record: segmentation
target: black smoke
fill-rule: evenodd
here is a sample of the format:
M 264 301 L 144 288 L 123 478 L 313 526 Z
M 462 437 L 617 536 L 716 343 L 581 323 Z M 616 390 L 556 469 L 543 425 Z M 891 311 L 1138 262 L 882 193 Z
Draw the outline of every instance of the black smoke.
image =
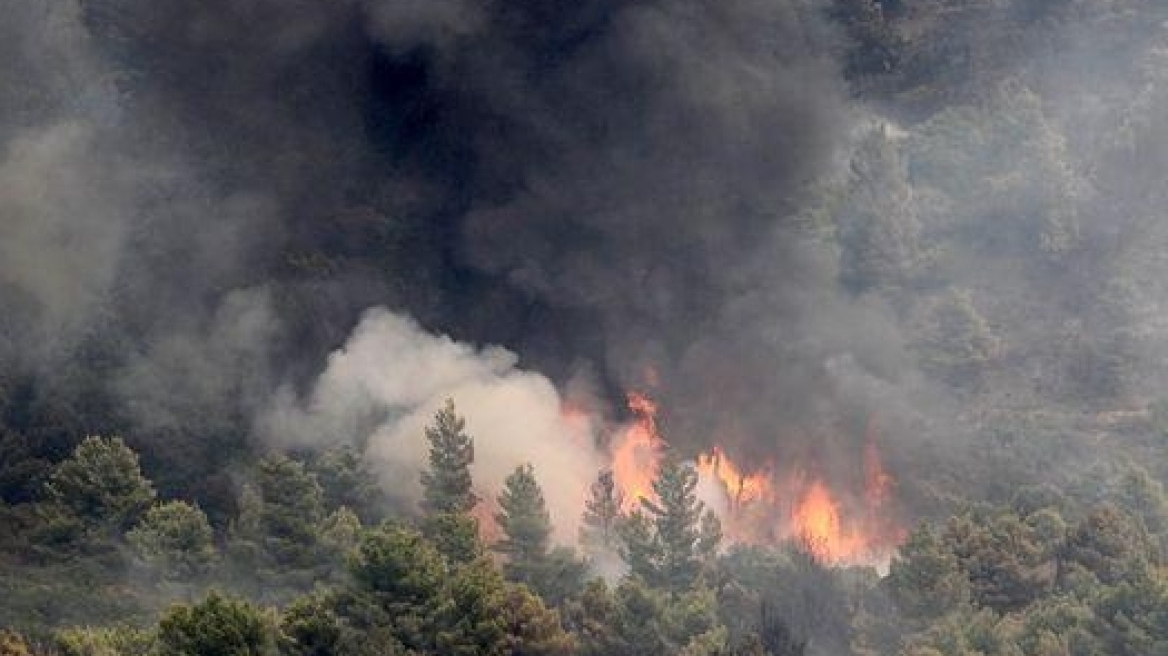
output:
M 854 122 L 838 61 L 846 40 L 828 25 L 822 4 L 808 1 L 586 0 L 581 2 L 429 0 L 64 0 L 46 5 L 3 0 L 4 24 L 0 129 L 4 142 L 0 198 L 7 214 L 0 277 L 5 375 L 13 386 L 30 385 L 54 401 L 8 422 L 26 432 L 43 423 L 74 433 L 124 429 L 139 443 L 169 444 L 149 459 L 227 458 L 247 437 L 250 417 L 280 383 L 306 387 L 367 306 L 386 305 L 465 342 L 503 344 L 561 383 L 587 372 L 615 406 L 626 388 L 654 386 L 682 447 L 727 441 L 753 456 L 798 455 L 822 439 L 825 421 L 865 410 L 906 372 L 897 336 L 883 309 L 836 293 L 834 259 L 800 214 L 815 183 L 837 167 Z

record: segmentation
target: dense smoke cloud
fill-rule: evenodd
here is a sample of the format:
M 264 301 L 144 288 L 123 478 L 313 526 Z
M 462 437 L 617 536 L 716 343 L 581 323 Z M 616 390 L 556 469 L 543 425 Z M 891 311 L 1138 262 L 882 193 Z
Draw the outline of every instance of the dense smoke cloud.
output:
M 654 377 L 680 446 L 703 445 L 714 439 L 739 445 L 754 443 L 751 455 L 776 454 L 789 423 L 821 423 L 820 409 L 840 400 L 826 380 L 826 359 L 862 350 L 853 361 L 883 377 L 897 373 L 895 337 L 877 315 L 838 299 L 828 257 L 790 226 L 810 183 L 828 172 L 850 130 L 842 82 L 831 57 L 832 39 L 812 7 L 793 3 L 735 2 L 714 5 L 692 2 L 621 3 L 591 2 L 550 16 L 544 4 L 490 5 L 486 16 L 436 29 L 428 15 L 404 14 L 378 32 L 395 51 L 409 50 L 420 36 L 433 35 L 424 56 L 435 132 L 453 137 L 471 158 L 464 187 L 464 216 L 456 222 L 457 262 L 557 313 L 580 312 L 586 323 L 561 359 L 583 355 L 596 359 L 607 383 L 619 389 L 645 386 Z M 519 349 L 555 326 L 531 325 L 519 337 Z
M 667 407 L 686 407 L 736 371 L 763 400 L 761 411 L 732 396 L 724 413 L 770 424 L 776 400 L 806 386 L 780 384 L 822 364 L 778 343 L 802 341 L 804 313 L 831 283 L 830 274 L 807 276 L 804 248 L 779 232 L 811 183 L 830 166 L 848 122 L 842 85 L 831 58 L 835 41 L 811 5 L 743 0 L 711 6 L 696 2 L 485 3 L 204 3 L 105 0 L 13 14 L 25 32 L 49 35 L 62 65 L 35 79 L 39 85 L 73 74 L 99 89 L 79 104 L 60 99 L 34 111 L 9 144 L 4 176 L 7 203 L 24 202 L 27 219 L 7 224 L 5 280 L 38 303 L 37 316 L 56 323 L 67 308 L 74 324 L 101 319 L 137 340 L 114 376 L 141 428 L 157 427 L 152 408 L 178 405 L 134 398 L 140 380 L 184 376 L 174 342 L 208 330 L 257 283 L 270 287 L 272 322 L 288 324 L 283 345 L 241 346 L 247 352 L 306 363 L 278 365 L 272 373 L 309 374 L 366 305 L 388 303 L 466 339 L 504 342 L 563 381 L 581 366 L 591 367 L 612 391 L 641 384 L 646 366 L 656 367 L 666 381 Z M 256 367 L 225 364 L 222 387 L 204 396 L 231 396 L 235 377 Z M 31 67 L 32 52 L 20 52 L 11 65 Z M 18 190 L 42 201 L 13 199 Z
M 501 344 L 561 388 L 583 374 L 612 412 L 629 388 L 645 388 L 662 402 L 664 431 L 687 456 L 716 442 L 748 461 L 817 462 L 831 477 L 836 454 L 855 454 L 874 410 L 891 439 L 919 432 L 908 420 L 944 408 L 949 389 L 921 392 L 921 354 L 936 348 L 928 323 L 950 311 L 968 321 L 979 366 L 1006 352 L 1018 366 L 1000 367 L 990 385 L 1031 400 L 1029 377 L 1093 381 L 1123 354 L 1109 320 L 1078 312 L 1076 299 L 1110 293 L 1093 280 L 1105 255 L 1082 246 L 1108 222 L 1082 219 L 1092 202 L 1146 214 L 1146 180 L 1125 175 L 1122 147 L 1092 169 L 1097 124 L 1108 124 L 1111 95 L 1082 108 L 1026 76 L 1027 54 L 1057 51 L 1059 30 L 1013 51 L 978 33 L 921 37 L 937 50 L 886 40 L 903 51 L 856 62 L 868 28 L 892 29 L 865 3 L 665 0 L 505 1 L 64 0 L 43 6 L 0 0 L 6 19 L 0 30 L 0 213 L 0 386 L 22 376 L 60 386 L 59 364 L 68 363 L 75 433 L 115 426 L 140 444 L 242 439 L 279 389 L 286 399 L 308 398 L 328 385 L 314 380 L 369 307 L 381 306 L 466 344 Z M 895 131 L 848 91 L 883 89 L 862 74 L 897 67 L 908 117 L 928 115 L 919 105 L 981 94 L 987 107 L 936 113 L 937 120 Z M 1155 136 L 1161 79 L 1147 74 L 1131 129 Z M 1041 348 L 996 339 L 1025 323 L 1075 336 Z M 946 15 L 896 5 L 887 20 L 909 15 L 913 29 L 943 31 Z M 1043 93 L 991 93 L 1001 79 L 1013 75 Z M 928 247 L 965 233 L 976 236 L 956 255 Z M 1029 244 L 1050 251 L 1015 268 Z M 391 368 L 401 351 L 369 358 Z M 1009 311 L 1021 305 L 1039 308 L 1024 318 Z M 1075 362 L 1093 377 L 1063 374 Z M 433 404 L 419 400 L 415 412 L 426 418 Z M 459 394 L 436 386 L 433 399 Z M 1056 70 L 1044 54 L 1037 70 Z M 1070 349 L 1101 352 L 1094 361 Z M 1121 97 L 1126 81 L 1106 92 Z
M 508 475 L 519 466 L 530 462 L 538 473 L 556 529 L 556 539 L 565 544 L 574 544 L 587 490 L 603 460 L 594 445 L 590 422 L 565 418 L 561 396 L 546 377 L 516 368 L 516 355 L 496 347 L 480 351 L 445 337 L 427 334 L 411 320 L 377 308 L 367 313 L 344 346 L 333 354 L 310 396 L 300 404 L 285 390 L 262 418 L 259 429 L 268 439 L 290 446 L 312 447 L 333 443 L 354 443 L 362 447 L 381 474 L 387 488 L 401 505 L 416 505 L 422 496 L 418 473 L 427 467 L 427 442 L 419 438 L 447 399 L 457 399 L 457 412 L 464 417 L 475 446 L 474 476 L 476 491 L 489 509 Z

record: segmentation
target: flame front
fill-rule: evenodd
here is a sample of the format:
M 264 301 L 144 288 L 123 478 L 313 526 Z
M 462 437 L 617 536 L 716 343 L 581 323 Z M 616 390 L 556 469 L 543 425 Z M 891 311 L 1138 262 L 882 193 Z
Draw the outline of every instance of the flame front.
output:
M 774 491 L 768 474 L 762 471 L 749 474 L 745 473 L 718 447 L 714 447 L 709 454 L 700 454 L 695 464 L 700 477 L 719 481 L 727 493 L 732 506 L 738 507 L 756 502 L 774 500 Z
M 634 415 L 634 421 L 624 429 L 614 442 L 612 452 L 612 469 L 615 482 L 624 495 L 626 512 L 639 507 L 641 498 L 652 499 L 654 495 L 652 485 L 658 475 L 662 454 L 665 444 L 658 432 L 656 420 L 657 406 L 647 395 L 631 391 L 628 395 L 628 407 Z
M 805 548 L 821 562 L 835 564 L 861 562 L 871 555 L 869 542 L 864 535 L 845 529 L 842 523 L 839 504 L 828 487 L 822 481 L 816 480 L 808 488 L 792 513 L 791 520 L 793 534 Z
M 796 541 L 821 563 L 833 565 L 882 565 L 906 534 L 888 512 L 895 482 L 883 466 L 876 444 L 876 421 L 871 420 L 852 485 L 836 489 L 824 477 L 808 477 L 799 462 L 780 469 L 772 463 L 752 470 L 739 465 L 719 445 L 697 456 L 694 464 L 705 490 L 714 498 L 706 502 L 719 513 L 727 543 L 767 545 Z M 612 472 L 617 486 L 624 495 L 625 512 L 639 508 L 641 499 L 654 499 L 653 482 L 657 479 L 666 443 L 658 430 L 658 405 L 644 393 L 630 392 L 626 401 L 634 419 L 617 433 L 611 444 Z

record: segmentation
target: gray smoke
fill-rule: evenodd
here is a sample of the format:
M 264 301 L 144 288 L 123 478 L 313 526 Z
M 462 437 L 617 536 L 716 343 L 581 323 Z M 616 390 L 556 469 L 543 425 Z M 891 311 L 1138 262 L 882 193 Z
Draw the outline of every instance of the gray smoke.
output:
M 456 411 L 467 420 L 467 433 L 474 439 L 475 461 L 472 471 L 478 496 L 490 510 L 508 475 L 525 462 L 535 466 L 556 528 L 556 541 L 574 545 L 587 491 L 604 459 L 594 443 L 594 421 L 585 417 L 574 418 L 564 415 L 564 400 L 548 378 L 516 367 L 516 355 L 497 347 L 480 350 L 422 330 L 411 320 L 379 308 L 367 312 L 345 345 L 330 355 L 328 365 L 308 397 L 301 401 L 285 388 L 261 417 L 257 430 L 269 440 L 285 446 L 306 447 L 357 442 L 377 469 L 392 497 L 404 507 L 415 507 L 422 497 L 418 473 L 427 466 L 427 443 L 419 437 L 448 399 L 456 399 Z
M 501 344 L 562 388 L 583 372 L 613 408 L 626 388 L 645 388 L 662 401 L 664 428 L 688 452 L 718 441 L 740 458 L 827 462 L 856 451 L 873 410 L 894 439 L 921 432 L 916 415 L 935 415 L 959 394 L 922 392 L 921 354 L 931 352 L 930 321 L 954 310 L 973 325 L 974 360 L 1023 363 L 997 371 L 996 390 L 1029 390 L 1029 378 L 1083 380 L 1067 362 L 1092 375 L 1106 369 L 1070 350 L 1118 343 L 1105 305 L 1083 313 L 1075 305 L 1110 293 L 1087 284 L 1117 252 L 1094 247 L 1120 242 L 1114 217 L 1155 237 L 1155 169 L 1163 161 L 1163 79 L 1152 70 L 1112 76 L 1122 66 L 1081 35 L 1088 18 L 1028 40 L 981 29 L 946 35 L 944 15 L 892 2 L 925 42 L 958 47 L 964 59 L 909 43 L 899 57 L 855 60 L 858 37 L 827 17 L 853 4 L 820 0 L 586 0 L 569 4 L 544 0 L 60 0 L 52 3 L 0 1 L 0 381 L 23 375 L 53 388 L 67 362 L 74 405 L 105 408 L 101 424 L 122 427 L 141 442 L 193 444 L 243 436 L 273 405 L 301 406 L 368 307 L 383 306 L 464 344 Z M 974 96 L 985 101 L 900 130 L 872 128 L 899 109 L 911 121 L 920 104 Z M 895 93 L 855 72 L 890 70 L 897 63 L 906 97 L 878 109 L 848 92 Z M 1053 61 L 1067 43 L 1081 61 L 1110 63 L 1078 78 Z M 977 247 L 955 254 L 929 249 L 963 231 L 981 236 Z M 963 8 L 958 18 L 976 26 L 1014 6 Z M 1029 330 L 1070 337 L 1028 350 Z M 1018 272 L 1025 244 L 1050 252 Z M 368 364 L 389 368 L 409 354 L 393 350 Z M 83 406 L 71 431 L 84 433 L 92 415 Z M 1128 156 L 1148 163 L 1142 176 L 1129 176 Z M 1135 53 L 1153 70 L 1157 50 Z
M 774 358 L 774 342 L 831 276 L 806 275 L 804 247 L 781 233 L 812 183 L 834 164 L 850 118 L 832 55 L 837 42 L 811 4 L 591 1 L 567 7 L 547 3 L 215 2 L 97 0 L 37 10 L 12 2 L 7 71 L 29 75 L 29 86 L 12 90 L 8 121 L 2 197 L 12 217 L 5 224 L 3 280 L 28 332 L 62 337 L 55 357 L 66 357 L 94 331 L 65 331 L 98 321 L 100 334 L 126 333 L 115 386 L 141 429 L 182 423 L 185 417 L 141 382 L 180 378 L 206 345 L 206 362 L 224 366 L 198 397 L 233 397 L 238 380 L 271 359 L 309 350 L 305 365 L 277 366 L 271 374 L 313 372 L 367 304 L 387 303 L 464 338 L 505 342 L 564 381 L 578 367 L 592 367 L 613 389 L 640 384 L 645 367 L 702 379 L 713 362 L 775 362 L 745 385 L 773 390 L 797 368 Z M 287 328 L 260 332 L 266 341 L 280 334 L 284 343 L 238 346 L 252 357 L 221 360 L 221 318 L 236 315 L 242 298 Z M 677 388 L 677 408 L 705 394 L 696 380 Z

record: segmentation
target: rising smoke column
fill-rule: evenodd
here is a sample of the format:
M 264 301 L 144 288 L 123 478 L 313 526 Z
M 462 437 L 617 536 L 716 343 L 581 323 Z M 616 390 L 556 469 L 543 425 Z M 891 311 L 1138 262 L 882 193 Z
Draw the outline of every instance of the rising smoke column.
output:
M 848 382 L 836 380 L 827 363 L 844 357 L 866 382 L 894 377 L 903 369 L 894 328 L 879 312 L 836 295 L 832 259 L 793 219 L 810 183 L 829 172 L 848 134 L 850 121 L 831 49 L 835 43 L 811 4 L 740 1 L 709 3 L 674 0 L 655 2 L 587 2 L 568 8 L 541 2 L 492 3 L 471 22 L 425 33 L 436 35 L 423 46 L 398 20 L 383 30 L 389 50 L 422 71 L 426 92 L 420 96 L 435 135 L 423 131 L 410 137 L 468 154 L 455 229 L 456 262 L 545 310 L 513 337 L 521 353 L 562 370 L 564 354 L 541 351 L 543 334 L 564 329 L 578 339 L 551 343 L 596 359 L 618 403 L 626 389 L 641 387 L 648 366 L 660 372 L 659 396 L 679 447 L 718 442 L 758 455 L 774 455 L 792 441 L 821 441 L 822 434 L 803 439 L 787 427 L 804 423 L 812 431 L 837 412 Z M 584 317 L 583 327 L 563 324 L 574 315 Z M 843 400 L 863 407 L 868 399 Z
M 626 389 L 639 386 L 647 364 L 660 370 L 659 399 L 675 445 L 688 451 L 717 442 L 743 455 L 794 458 L 851 445 L 821 446 L 840 405 L 868 406 L 903 370 L 896 334 L 880 310 L 836 295 L 833 257 L 794 220 L 812 183 L 835 168 L 853 123 L 836 60 L 839 37 L 821 20 L 822 3 L 743 0 L 709 3 L 695 0 L 466 2 L 106 0 L 64 1 L 39 14 L 11 0 L 4 5 L 19 50 L 6 65 L 10 71 L 34 71 L 37 86 L 63 85 L 17 121 L 6 115 L 5 191 L 42 169 L 80 173 L 53 183 L 46 195 L 84 194 L 62 208 L 33 206 L 15 241 L 41 269 L 35 274 L 3 263 L 5 306 L 31 306 L 34 319 L 69 307 L 69 325 L 97 325 L 113 347 L 101 373 L 125 411 L 130 435 L 197 440 L 224 427 L 203 425 L 207 416 L 245 417 L 284 379 L 305 393 L 329 351 L 341 345 L 364 309 L 381 303 L 464 341 L 503 344 L 561 383 L 582 367 L 591 368 L 618 407 Z M 12 353 L 47 333 L 65 335 L 64 358 L 78 342 L 55 324 L 19 333 Z M 207 362 L 223 363 L 198 386 L 164 386 Z M 58 295 L 61 278 L 86 280 L 83 302 Z M 46 216 L 59 216 L 58 239 L 36 235 Z M 225 347 L 225 335 L 251 343 Z M 53 56 L 35 59 L 46 42 Z

